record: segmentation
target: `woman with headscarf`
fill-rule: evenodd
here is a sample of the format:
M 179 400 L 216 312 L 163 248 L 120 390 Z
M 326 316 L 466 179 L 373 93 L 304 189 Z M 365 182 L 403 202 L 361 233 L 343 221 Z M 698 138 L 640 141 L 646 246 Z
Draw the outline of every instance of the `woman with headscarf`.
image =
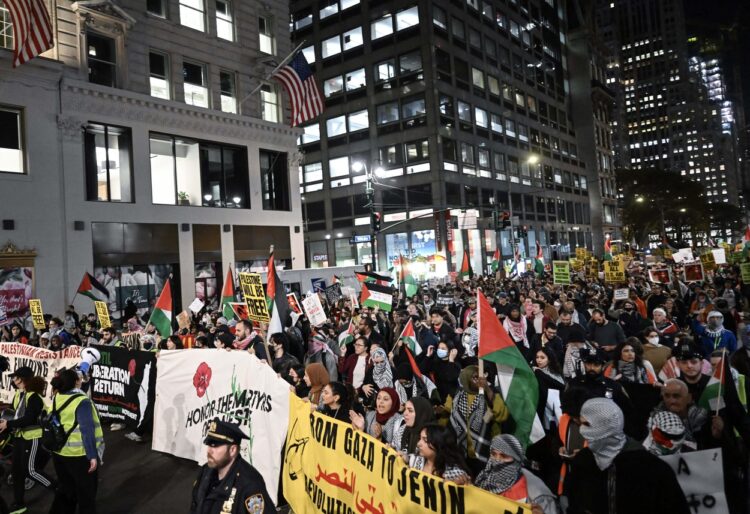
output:
M 331 380 L 338 380 L 338 371 L 337 367 L 338 357 L 331 348 L 331 342 L 321 330 L 310 339 L 308 351 L 304 363 L 307 367 L 310 363 L 321 363 L 326 369 Z
M 696 340 L 704 358 L 709 358 L 712 352 L 720 349 L 724 349 L 730 353 L 734 352 L 737 347 L 737 343 L 735 334 L 723 327 L 724 317 L 720 311 L 710 311 L 707 317 L 707 322 L 705 325 L 693 319 L 692 327 Z
M 458 380 L 461 370 L 461 365 L 457 362 L 458 350 L 454 347 L 452 342 L 440 341 L 436 349 L 432 346 L 427 348 L 427 355 L 422 364 L 422 370 L 426 373 L 435 378 L 435 383 L 441 398 L 446 398 L 449 396 L 454 396 L 458 387 Z
M 664 461 L 646 451 L 641 444 L 627 437 L 624 432 L 624 415 L 618 406 L 610 398 L 593 398 L 586 401 L 581 408 L 579 419 L 581 435 L 589 445 L 578 452 L 571 462 L 570 473 L 566 478 L 565 494 L 569 500 L 567 514 L 575 514 L 616 512 L 620 514 L 658 514 L 666 512 L 677 514 L 686 514 L 690 512 L 686 499 L 671 467 Z
M 429 423 L 422 428 L 417 446 L 418 455 L 411 458 L 409 463 L 410 467 L 461 485 L 469 484 L 471 480 L 468 467 L 462 454 L 457 445 L 454 434 L 447 428 L 435 423 Z
M 445 410 L 450 412 L 450 423 L 456 433 L 458 444 L 467 453 L 469 467 L 476 473 L 483 468 L 489 457 L 490 441 L 492 436 L 500 434 L 500 424 L 509 418 L 508 410 L 501 396 L 493 391 L 488 385 L 486 377 L 478 377 L 478 366 L 468 366 L 461 373 L 459 379 L 461 386 L 455 397 L 449 397 L 444 406 Z
M 441 399 L 436 386 L 425 374 L 420 377 L 415 376 L 410 364 L 403 362 L 397 366 L 394 377 L 394 385 L 399 395 L 401 403 L 404 404 L 411 398 L 419 396 L 423 397 L 439 405 Z
M 550 490 L 536 475 L 523 468 L 524 456 L 523 448 L 517 438 L 509 434 L 495 436 L 492 440 L 490 450 L 490 457 L 485 467 L 479 474 L 474 483 L 478 487 L 488 491 L 518 502 L 531 504 L 533 514 L 558 514 L 560 510 L 556 496 Z
M 311 363 L 305 369 L 304 377 L 303 379 L 309 390 L 307 399 L 311 402 L 311 406 L 312 410 L 316 410 L 320 402 L 322 389 L 326 385 L 330 382 L 330 377 L 325 367 L 319 363 Z
M 359 396 L 363 404 L 368 407 L 373 407 L 377 393 L 384 388 L 389 387 L 394 387 L 393 371 L 389 362 L 387 354 L 383 348 L 376 348 L 371 352 L 370 359 L 370 364 L 367 368 L 363 383 L 359 393 Z
M 403 417 L 404 423 L 394 431 L 393 437 L 390 443 L 408 462 L 408 458 L 416 453 L 416 445 L 419 440 L 422 428 L 427 424 L 435 420 L 434 410 L 430 401 L 422 397 L 414 397 L 406 402 L 403 413 Z
M 377 393 L 375 405 L 375 409 L 367 412 L 364 416 L 351 409 L 350 416 L 353 426 L 360 431 L 364 431 L 370 435 L 386 443 L 392 441 L 394 434 L 401 426 L 404 422 L 403 417 L 399 412 L 401 406 L 397 392 L 391 387 L 384 387 Z
M 512 305 L 509 314 L 503 322 L 503 327 L 516 345 L 526 361 L 530 360 L 529 351 L 530 353 L 530 346 L 527 335 L 527 324 L 526 317 L 522 316 L 520 309 L 517 305 Z

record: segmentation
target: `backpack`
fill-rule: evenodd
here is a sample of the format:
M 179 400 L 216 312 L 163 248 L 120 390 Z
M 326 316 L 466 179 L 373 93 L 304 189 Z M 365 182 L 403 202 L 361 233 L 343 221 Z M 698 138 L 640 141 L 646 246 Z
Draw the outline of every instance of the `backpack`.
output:
M 40 417 L 40 426 L 42 429 L 41 443 L 44 448 L 51 452 L 58 452 L 64 447 L 70 435 L 76 428 L 78 424 L 77 418 L 71 428 L 66 432 L 61 422 L 59 412 L 65 409 L 75 398 L 86 395 L 80 394 L 74 394 L 58 409 L 56 406 L 56 397 L 53 401 L 52 410 L 48 413 L 43 411 Z

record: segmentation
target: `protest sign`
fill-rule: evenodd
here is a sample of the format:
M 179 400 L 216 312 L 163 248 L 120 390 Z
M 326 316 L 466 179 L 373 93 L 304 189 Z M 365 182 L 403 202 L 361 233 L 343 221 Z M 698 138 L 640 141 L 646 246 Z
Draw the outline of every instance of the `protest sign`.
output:
M 698 514 L 729 514 L 724 487 L 721 449 L 710 449 L 701 451 L 675 454 L 661 457 L 673 470 L 685 496 L 691 513 Z
M 1 304 L 0 307 L 0 326 L 4 326 L 8 324 L 9 324 L 9 322 L 7 314 L 5 309 Z
M 614 292 L 614 300 L 616 301 L 621 300 L 625 300 L 629 298 L 629 289 L 625 288 L 619 288 L 621 289 L 616 289 Z
M 11 403 L 15 392 L 10 375 L 19 368 L 26 366 L 31 368 L 36 376 L 43 378 L 48 384 L 59 370 L 76 366 L 81 362 L 80 354 L 81 346 L 71 346 L 61 351 L 57 352 L 18 343 L 0 343 L 0 354 L 8 359 L 9 367 L 7 371 L 3 372 L 0 381 L 0 403 Z M 45 401 L 49 404 L 51 400 L 51 387 L 47 386 L 45 393 Z
M 704 280 L 704 276 L 703 267 L 700 261 L 692 263 L 684 263 L 683 269 L 684 277 L 686 282 L 698 282 Z
M 326 322 L 327 317 L 320 300 L 317 294 L 313 294 L 313 295 L 306 297 L 302 302 L 303 307 L 309 321 L 312 326 L 319 326 Z
M 711 251 L 700 256 L 700 260 L 703 265 L 704 271 L 712 271 L 717 268 L 713 253 Z
M 439 294 L 436 299 L 436 306 L 443 307 L 448 306 L 448 307 L 452 306 L 454 302 L 453 297 L 452 295 L 445 295 Z
M 195 314 L 197 314 L 202 310 L 205 305 L 205 303 L 201 300 L 199 298 L 195 298 L 191 304 L 188 306 L 189 310 Z
M 181 329 L 190 328 L 190 314 L 185 309 L 176 316 L 176 320 L 178 324 L 178 328 Z
M 585 260 L 587 256 L 587 249 L 583 247 L 577 247 L 575 250 L 576 259 Z
M 321 278 L 312 278 L 311 281 L 312 287 L 314 292 L 324 292 L 327 284 L 326 283 L 325 279 Z
M 290 394 L 289 427 L 284 456 L 283 483 L 284 494 L 295 514 L 341 513 L 400 514 L 417 513 L 457 513 L 474 514 L 497 513 L 530 514 L 531 510 L 527 504 L 520 504 L 473 486 L 459 486 L 454 483 L 409 467 L 395 450 L 363 432 L 355 430 L 351 425 L 317 413 L 311 415 L 309 404 Z
M 202 465 L 206 460 L 206 448 L 202 443 L 210 422 L 215 418 L 239 424 L 240 428 L 250 439 L 242 442 L 240 454 L 263 475 L 269 495 L 276 502 L 281 461 L 281 449 L 285 439 L 289 412 L 289 385 L 275 373 L 271 367 L 260 362 L 255 356 L 245 352 L 229 352 L 222 350 L 207 349 L 198 351 L 178 350 L 161 352 L 157 368 L 156 397 L 152 449 L 195 461 Z
M 624 266 L 622 260 L 614 260 L 610 261 L 604 261 L 604 269 L 605 281 L 611 283 L 621 283 L 626 282 Z
M 298 314 L 303 314 L 302 309 L 300 304 L 295 293 L 289 293 L 286 295 L 287 301 L 289 306 L 292 311 Z
M 97 316 L 100 326 L 102 329 L 111 327 L 111 323 L 107 303 L 103 301 L 95 301 L 94 303 Z
M 741 273 L 741 277 L 742 281 L 746 284 L 750 284 L 750 263 L 741 263 L 740 265 Z
M 329 305 L 333 305 L 343 296 L 340 283 L 335 283 L 330 286 L 326 287 L 325 290 L 326 299 Z
M 270 316 L 261 278 L 261 274 L 240 272 L 239 277 L 244 299 L 248 309 L 248 318 L 255 322 L 266 322 L 270 321 Z
M 554 284 L 568 285 L 571 283 L 570 274 L 570 263 L 567 261 L 553 261 L 553 274 Z
M 46 328 L 41 300 L 37 299 L 30 299 L 28 302 L 31 316 L 32 318 L 33 327 L 38 330 L 41 330 Z
M 653 268 L 649 270 L 649 278 L 652 283 L 668 284 L 671 282 L 671 270 L 668 268 Z
M 234 314 L 238 320 L 249 320 L 249 312 L 246 303 L 242 302 L 228 302 L 228 303 L 232 309 Z
M 726 264 L 727 262 L 725 249 L 721 248 L 717 249 L 712 249 L 711 252 L 715 261 L 716 265 Z
M 588 278 L 597 279 L 599 276 L 599 262 L 595 260 L 590 260 L 589 263 L 589 267 L 587 275 Z
M 145 421 L 147 408 L 153 407 L 155 396 L 156 372 L 156 353 L 144 351 L 132 351 L 121 347 L 93 345 L 100 353 L 100 360 L 91 366 L 91 398 L 97 408 L 100 418 L 107 419 L 126 424 L 130 429 L 135 429 Z
M 683 248 L 673 253 L 673 258 L 676 263 L 680 263 L 693 261 L 694 259 L 692 252 L 690 248 Z

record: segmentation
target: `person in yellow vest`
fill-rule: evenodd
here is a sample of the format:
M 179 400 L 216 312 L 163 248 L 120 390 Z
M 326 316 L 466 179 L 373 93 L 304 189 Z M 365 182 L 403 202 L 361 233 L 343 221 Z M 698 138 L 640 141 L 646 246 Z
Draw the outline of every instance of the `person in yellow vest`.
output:
M 524 451 L 521 444 L 515 436 L 508 434 L 494 436 L 491 442 L 490 457 L 484 469 L 476 476 L 475 485 L 492 493 L 497 494 L 517 502 L 531 504 L 533 514 L 557 514 L 561 513 L 557 498 L 549 489 L 540 478 L 523 468 L 524 456 Z
M 13 385 L 17 388 L 13 401 L 14 417 L 10 420 L 0 420 L 0 433 L 7 430 L 14 433 L 13 440 L 12 469 L 14 500 L 9 512 L 11 514 L 19 514 L 27 511 L 24 501 L 25 483 L 27 476 L 47 488 L 51 488 L 53 483 L 49 476 L 42 471 L 49 459 L 49 453 L 39 444 L 42 432 L 39 422 L 39 417 L 44 408 L 42 396 L 45 388 L 45 381 L 40 377 L 34 376 L 33 370 L 28 367 L 19 367 L 11 376 Z
M 52 411 L 57 410 L 62 428 L 68 436 L 64 445 L 61 449 L 52 453 L 53 461 L 58 477 L 58 485 L 50 514 L 66 514 L 70 513 L 91 514 L 96 513 L 96 499 L 98 472 L 104 449 L 103 434 L 98 414 L 94 405 L 80 388 L 83 381 L 82 376 L 72 368 L 61 371 L 52 381 L 52 386 L 57 392 L 53 398 Z

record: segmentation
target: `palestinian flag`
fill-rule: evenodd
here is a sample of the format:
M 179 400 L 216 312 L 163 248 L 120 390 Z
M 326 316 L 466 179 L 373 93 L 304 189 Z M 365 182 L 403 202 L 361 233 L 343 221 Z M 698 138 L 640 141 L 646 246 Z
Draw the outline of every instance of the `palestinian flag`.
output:
M 376 307 L 384 311 L 390 312 L 392 309 L 392 290 L 390 286 L 385 286 L 374 283 L 362 283 L 361 297 L 360 304 L 363 306 L 372 307 Z
M 543 437 L 543 428 L 540 436 L 537 425 L 537 416 L 538 382 L 531 369 L 514 343 L 499 321 L 494 311 L 480 290 L 477 294 L 478 310 L 477 320 L 479 335 L 478 358 L 496 363 L 502 392 L 506 404 L 515 423 L 515 435 L 524 447 L 534 442 L 536 437 Z
M 233 313 L 233 317 L 238 320 L 249 320 L 249 310 L 247 304 L 244 302 L 228 302 L 227 305 L 231 308 Z
M 88 297 L 94 301 L 103 301 L 109 299 L 109 292 L 104 285 L 97 281 L 95 277 L 86 271 L 76 293 L 81 294 Z
M 750 246 L 750 223 L 746 228 L 744 233 L 743 240 L 744 246 L 746 247 Z
M 335 284 L 340 282 L 339 276 L 333 275 L 332 282 L 332 284 Z
M 509 272 L 509 276 L 518 275 L 519 273 L 518 266 L 521 259 L 521 257 L 520 252 L 518 247 L 516 247 L 514 254 L 514 261 L 511 267 Z
M 699 406 L 709 411 L 716 413 L 726 405 L 724 398 L 726 394 L 726 388 L 727 374 L 731 378 L 731 373 L 728 368 L 726 360 L 726 352 L 723 352 L 721 358 L 700 397 L 698 403 Z
M 604 251 L 604 255 L 603 260 L 607 261 L 611 261 L 612 259 L 611 239 L 609 234 L 605 235 Z
M 496 249 L 493 256 L 491 264 L 491 272 L 496 273 L 500 267 L 501 261 L 501 255 L 500 250 L 501 249 L 497 248 Z
M 421 347 L 418 343 L 416 337 L 415 329 L 413 323 L 413 321 L 410 317 L 409 320 L 402 331 L 400 336 L 398 340 L 403 340 L 405 345 L 408 347 L 413 355 L 417 356 L 422 353 Z
M 544 265 L 543 254 L 541 246 L 539 241 L 537 238 L 536 243 L 535 271 L 538 277 L 542 277 L 544 274 Z
M 467 280 L 473 277 L 473 271 L 471 267 L 468 250 L 464 250 L 463 260 L 460 271 L 458 276 L 463 280 Z
M 230 267 L 227 272 L 227 275 L 223 287 L 220 304 L 223 317 L 230 320 L 235 318 L 235 313 L 230 304 L 235 301 L 234 286 L 234 278 Z
M 274 255 L 272 250 L 268 263 L 266 294 L 266 300 L 269 308 L 270 320 L 266 336 L 269 341 L 272 334 L 283 333 L 288 321 L 290 317 L 290 312 L 285 290 L 283 284 L 279 278 L 275 268 Z
M 358 281 L 362 283 L 373 283 L 386 286 L 392 282 L 392 278 L 374 273 L 370 272 L 355 272 L 355 275 Z
M 406 259 L 400 254 L 400 264 L 401 268 L 400 275 L 400 281 L 404 290 L 405 295 L 408 297 L 415 295 L 418 291 L 418 286 L 413 276 L 409 273 Z
M 338 335 L 338 341 L 339 347 L 343 349 L 347 345 L 354 341 L 355 327 L 351 319 L 350 322 L 346 330 L 345 330 Z
M 162 338 L 168 338 L 172 333 L 173 306 L 170 282 L 167 280 L 152 312 L 148 323 L 154 326 Z

